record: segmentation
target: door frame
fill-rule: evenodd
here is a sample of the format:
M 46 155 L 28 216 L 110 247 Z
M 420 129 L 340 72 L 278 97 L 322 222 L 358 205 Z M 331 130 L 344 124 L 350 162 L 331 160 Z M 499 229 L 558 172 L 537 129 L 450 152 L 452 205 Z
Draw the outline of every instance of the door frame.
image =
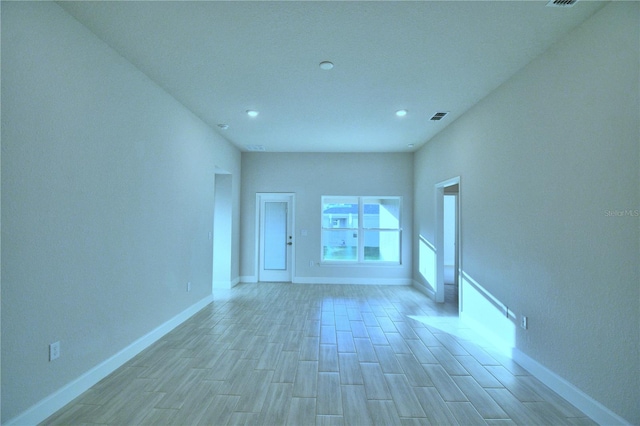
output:
M 462 270 L 462 252 L 461 243 L 462 239 L 461 232 L 461 187 L 460 176 L 459 176 L 440 182 L 435 185 L 436 227 L 436 287 L 435 298 L 437 303 L 444 303 L 445 290 L 444 277 L 444 200 L 445 188 L 457 184 L 458 188 L 456 208 L 456 248 L 457 270 L 455 273 L 455 278 L 460 284 L 460 274 Z M 462 286 L 458 285 L 458 310 L 462 305 Z
M 264 201 L 279 201 L 288 203 L 287 220 L 288 233 L 290 240 L 293 244 L 287 247 L 287 267 L 286 278 L 275 280 L 277 282 L 293 282 L 295 259 L 295 193 L 285 192 L 279 193 L 256 193 L 256 206 L 255 239 L 256 243 L 255 260 L 256 274 L 258 282 L 274 282 L 274 279 L 264 279 L 261 262 L 263 245 L 262 236 L 262 225 L 261 220 L 262 206 Z
M 235 285 L 231 278 L 232 272 L 232 235 L 233 231 L 232 226 L 233 203 L 232 196 L 233 174 L 217 167 L 216 166 L 214 177 L 214 193 L 213 212 L 212 231 L 208 234 L 212 244 L 212 293 L 219 289 L 228 289 Z

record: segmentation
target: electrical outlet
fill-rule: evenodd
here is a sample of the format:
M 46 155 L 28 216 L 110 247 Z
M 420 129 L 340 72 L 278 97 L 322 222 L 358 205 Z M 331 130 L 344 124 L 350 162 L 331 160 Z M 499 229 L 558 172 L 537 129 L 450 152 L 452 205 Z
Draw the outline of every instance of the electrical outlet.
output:
M 314 266 L 314 261 L 312 260 L 309 261 L 309 266 L 312 267 Z
M 60 357 L 60 343 L 58 340 L 57 342 L 51 343 L 49 346 L 49 361 L 52 361 Z
M 187 292 L 190 292 L 191 290 L 191 282 L 188 282 L 187 285 Z
M 521 328 L 526 329 L 524 330 L 528 329 L 528 317 L 523 315 L 521 317 Z

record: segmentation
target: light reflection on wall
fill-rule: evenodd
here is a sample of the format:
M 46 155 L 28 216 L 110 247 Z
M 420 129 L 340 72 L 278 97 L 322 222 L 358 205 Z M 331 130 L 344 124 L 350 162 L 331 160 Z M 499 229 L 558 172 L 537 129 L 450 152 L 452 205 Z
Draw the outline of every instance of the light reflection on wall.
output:
M 422 276 L 427 282 L 430 287 L 435 291 L 436 289 L 436 251 L 434 246 L 421 235 L 420 235 L 419 258 L 419 271 Z
M 506 306 L 470 277 L 466 272 L 462 271 L 461 292 L 461 306 L 460 318 L 503 353 L 510 357 L 516 344 L 516 315 Z

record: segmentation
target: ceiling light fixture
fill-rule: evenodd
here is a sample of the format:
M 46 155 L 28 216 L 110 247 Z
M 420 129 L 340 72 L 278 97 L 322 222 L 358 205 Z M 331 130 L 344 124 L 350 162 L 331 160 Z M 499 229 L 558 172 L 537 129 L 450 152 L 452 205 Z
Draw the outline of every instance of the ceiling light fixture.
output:
M 246 113 L 249 117 L 254 118 L 258 116 L 259 114 L 259 112 L 255 110 L 247 110 Z
M 401 117 L 403 117 L 407 115 L 408 111 L 405 109 L 401 109 L 395 112 L 396 116 Z
M 319 64 L 319 65 L 322 70 L 331 70 L 334 66 L 334 64 L 332 62 L 328 61 L 324 61 Z

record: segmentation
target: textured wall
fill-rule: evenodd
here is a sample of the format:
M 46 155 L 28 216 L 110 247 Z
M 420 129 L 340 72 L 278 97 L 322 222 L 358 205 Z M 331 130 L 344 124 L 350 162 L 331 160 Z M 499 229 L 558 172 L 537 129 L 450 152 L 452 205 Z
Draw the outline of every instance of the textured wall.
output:
M 528 331 L 515 327 L 516 347 L 634 424 L 640 423 L 639 342 L 640 295 L 639 290 L 640 219 L 632 211 L 640 209 L 639 146 L 639 3 L 623 2 L 608 5 L 464 115 L 415 155 L 415 232 L 432 242 L 434 235 L 434 184 L 455 176 L 461 176 L 462 267 L 465 273 L 518 315 L 528 315 L 530 326 Z M 631 210 L 631 215 L 618 216 L 616 212 Z
M 211 293 L 212 251 L 208 235 L 212 228 L 214 167 L 218 166 L 236 174 L 235 207 L 238 211 L 240 153 L 52 2 L 2 2 L 2 421 L 12 418 Z M 61 358 L 48 363 L 48 343 L 61 341 Z M 185 290 L 191 280 L 191 293 Z
M 299 279 L 327 278 L 334 279 L 346 278 L 350 279 L 375 278 L 408 281 L 411 277 L 411 249 L 413 163 L 411 154 L 330 154 L 242 153 L 242 235 L 241 276 L 257 276 L 255 265 L 255 198 L 257 192 L 294 192 L 296 196 L 296 207 L 295 224 L 297 233 L 295 248 L 295 276 Z M 377 267 L 350 266 L 318 266 L 321 252 L 320 234 L 321 218 L 321 199 L 322 195 L 362 195 L 403 196 L 402 224 L 403 230 L 402 265 Z M 300 230 L 308 230 L 307 237 L 300 235 Z M 314 261 L 315 266 L 309 267 L 309 261 Z

